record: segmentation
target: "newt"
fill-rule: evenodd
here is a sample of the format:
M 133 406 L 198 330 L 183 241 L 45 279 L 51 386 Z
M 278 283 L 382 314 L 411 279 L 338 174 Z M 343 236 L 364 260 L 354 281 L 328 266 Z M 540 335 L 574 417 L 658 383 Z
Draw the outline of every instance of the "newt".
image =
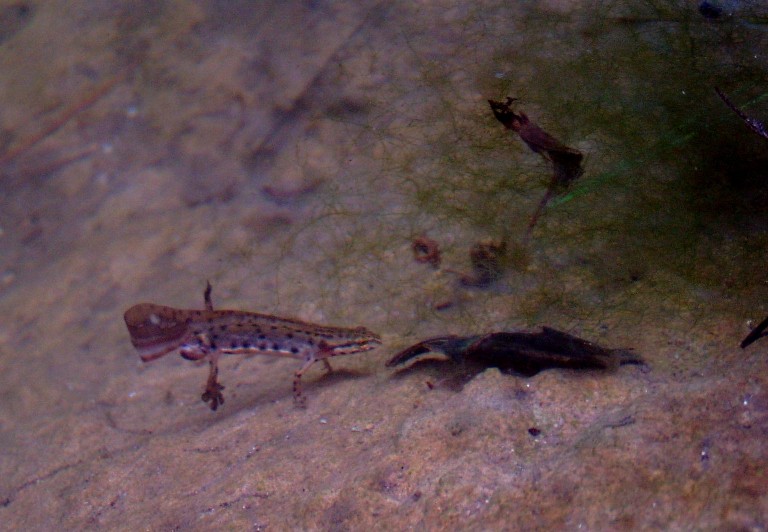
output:
M 187 310 L 149 303 L 139 303 L 126 310 L 124 317 L 133 345 L 145 363 L 177 350 L 184 359 L 195 361 L 209 360 L 209 372 L 205 388 L 201 398 L 214 411 L 224 402 L 223 387 L 218 381 L 218 359 L 223 354 L 259 354 L 295 358 L 303 361 L 302 366 L 294 373 L 293 386 L 294 399 L 297 406 L 305 406 L 301 383 L 302 376 L 316 361 L 322 361 L 328 371 L 332 371 L 328 358 L 368 351 L 381 344 L 380 336 L 363 327 L 347 328 L 318 325 L 290 318 L 237 310 L 214 310 L 211 300 L 211 286 L 209 282 L 204 293 L 205 310 Z

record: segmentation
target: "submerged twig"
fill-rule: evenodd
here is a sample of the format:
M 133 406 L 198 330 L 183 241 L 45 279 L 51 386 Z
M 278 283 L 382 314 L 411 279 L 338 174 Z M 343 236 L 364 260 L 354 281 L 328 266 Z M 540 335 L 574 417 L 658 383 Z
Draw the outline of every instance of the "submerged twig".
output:
M 768 130 L 764 124 L 758 120 L 750 117 L 734 104 L 730 100 L 719 88 L 715 87 L 715 91 L 725 104 L 745 122 L 751 130 L 767 140 L 768 138 Z
M 763 321 L 754 328 L 743 340 L 740 345 L 741 348 L 745 348 L 751 344 L 764 336 L 768 335 L 765 331 L 768 327 L 768 316 Z
M 133 66 L 130 66 L 125 68 L 87 94 L 80 100 L 65 109 L 59 116 L 30 137 L 24 139 L 16 145 L 4 153 L 0 155 L 0 166 L 9 163 L 57 131 L 66 124 L 74 117 L 93 105 L 112 90 L 116 85 L 125 80 Z
M 511 108 L 511 104 L 517 99 L 508 97 L 505 102 L 488 100 L 495 117 L 507 128 L 517 133 L 531 150 L 539 154 L 552 163 L 553 167 L 553 175 L 547 190 L 531 218 L 526 231 L 525 240 L 529 237 L 540 216 L 553 196 L 559 193 L 566 188 L 583 174 L 581 163 L 583 159 L 582 153 L 565 145 L 546 132 L 528 118 L 524 112 L 515 113 Z
M 767 140 L 768 138 L 768 130 L 762 122 L 749 116 L 733 103 L 719 88 L 715 87 L 714 89 L 718 95 L 726 105 L 744 121 L 751 130 Z M 759 324 L 744 338 L 740 344 L 740 348 L 745 348 L 759 339 L 768 335 L 765 331 L 768 329 L 768 317 L 767 317 Z

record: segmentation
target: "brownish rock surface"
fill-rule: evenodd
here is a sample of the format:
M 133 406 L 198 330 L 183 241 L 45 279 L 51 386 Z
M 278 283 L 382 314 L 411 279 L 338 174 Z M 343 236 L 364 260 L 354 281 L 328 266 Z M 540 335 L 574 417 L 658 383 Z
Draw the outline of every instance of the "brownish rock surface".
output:
M 640 235 L 619 207 L 594 204 L 607 189 L 617 205 L 643 175 L 634 165 L 624 190 L 603 178 L 576 202 L 552 206 L 505 277 L 483 290 L 458 286 L 455 276 L 414 262 L 410 246 L 415 235 L 427 234 L 440 241 L 445 263 L 462 264 L 473 241 L 522 234 L 541 188 L 539 160 L 510 143 L 487 110 L 486 98 L 529 92 L 537 122 L 587 154 L 583 182 L 612 172 L 616 148 L 603 122 L 577 127 L 567 114 L 599 111 L 564 105 L 577 91 L 559 94 L 539 75 L 555 58 L 544 45 L 573 30 L 583 48 L 556 52 L 575 61 L 600 49 L 597 34 L 579 30 L 594 13 L 564 2 L 544 2 L 532 16 L 522 4 L 306 3 L 180 0 L 171 2 L 44 2 L 35 7 L 0 37 L 0 286 L 0 520 L 6 530 L 429 529 L 764 529 L 768 524 L 768 404 L 767 339 L 740 351 L 747 320 L 764 318 L 762 280 L 740 283 L 740 271 L 761 269 L 740 256 L 745 240 L 730 227 L 694 244 L 664 216 L 686 211 L 672 198 Z M 294 409 L 291 388 L 295 360 L 225 357 L 220 367 L 228 401 L 213 414 L 199 398 L 207 370 L 174 356 L 142 365 L 130 344 L 121 313 L 139 300 L 200 309 L 206 279 L 212 280 L 216 308 L 239 308 L 346 326 L 363 325 L 383 335 L 384 345 L 373 352 L 334 359 L 332 375 L 313 368 L 305 377 L 306 410 Z M 427 362 L 397 373 L 383 365 L 398 350 L 429 336 L 480 333 L 548 324 L 609 347 L 634 347 L 651 367 L 625 366 L 612 373 L 547 370 L 527 380 L 488 369 L 458 388 L 456 370 Z M 655 184 L 676 181 L 676 168 L 647 168 Z M 643 182 L 654 209 L 668 196 Z M 88 95 L 113 78 L 115 87 L 89 102 Z M 602 112 L 633 110 L 606 98 Z M 633 25 L 626 16 L 609 27 L 624 32 Z M 29 143 L 57 119 L 60 127 Z M 641 236 L 656 245 L 637 251 Z M 680 237 L 680 249 L 663 246 Z

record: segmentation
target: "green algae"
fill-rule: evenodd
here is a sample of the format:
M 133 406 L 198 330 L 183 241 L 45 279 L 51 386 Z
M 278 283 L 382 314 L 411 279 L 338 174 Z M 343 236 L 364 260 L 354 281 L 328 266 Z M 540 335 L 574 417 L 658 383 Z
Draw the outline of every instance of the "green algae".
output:
M 401 265 L 413 259 L 402 251 L 413 236 L 428 233 L 442 244 L 449 269 L 467 269 L 468 250 L 480 238 L 508 240 L 511 253 L 506 284 L 486 294 L 526 322 L 556 316 L 580 319 L 594 315 L 596 307 L 619 308 L 643 292 L 685 307 L 695 291 L 718 290 L 755 294 L 768 279 L 754 267 L 763 260 L 768 222 L 763 206 L 768 190 L 764 183 L 768 149 L 718 99 L 713 88 L 718 85 L 758 116 L 766 109 L 766 69 L 758 57 L 768 42 L 759 6 L 750 4 L 724 21 L 709 21 L 687 2 L 645 2 L 631 7 L 619 2 L 599 2 L 585 8 L 559 11 L 535 3 L 455 13 L 440 47 L 421 37 L 417 26 L 397 36 L 406 44 L 405 56 L 390 59 L 391 78 L 378 94 L 371 95 L 369 122 L 360 127 L 355 142 L 372 154 L 364 174 L 340 176 L 343 184 L 325 193 L 343 195 L 347 183 L 354 182 L 357 207 L 341 213 L 332 201 L 320 215 L 352 216 L 352 225 L 365 228 L 350 239 L 343 230 L 326 254 L 347 263 L 396 252 Z M 485 102 L 486 98 L 520 97 L 519 108 L 550 134 L 586 154 L 585 175 L 549 205 L 528 243 L 521 242 L 524 229 L 551 177 L 551 166 L 495 121 Z M 428 272 L 405 269 L 387 277 L 415 293 L 429 285 Z M 474 322 L 480 323 L 492 313 L 491 305 L 471 296 Z M 752 294 L 735 307 L 744 313 L 758 302 Z M 707 292 L 708 303 L 717 297 Z

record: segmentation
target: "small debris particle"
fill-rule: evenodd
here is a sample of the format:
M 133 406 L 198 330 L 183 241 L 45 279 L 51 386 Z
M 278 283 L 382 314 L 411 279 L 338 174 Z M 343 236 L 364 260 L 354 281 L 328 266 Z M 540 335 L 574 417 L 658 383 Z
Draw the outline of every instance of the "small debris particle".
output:
M 627 415 L 619 419 L 610 422 L 605 425 L 608 428 L 618 428 L 634 424 L 636 419 L 631 415 Z
M 463 286 L 483 288 L 487 287 L 497 280 L 501 277 L 505 268 L 506 243 L 492 240 L 484 240 L 474 245 L 470 251 L 470 259 L 472 266 L 473 273 L 470 275 L 462 275 L 460 281 Z
M 6 287 L 12 284 L 16 278 L 16 274 L 12 271 L 8 270 L 0 274 L 0 286 Z
M 438 244 L 437 242 L 424 236 L 413 239 L 412 248 L 415 260 L 420 263 L 426 263 L 430 265 L 434 268 L 438 268 L 441 261 L 441 256 Z

